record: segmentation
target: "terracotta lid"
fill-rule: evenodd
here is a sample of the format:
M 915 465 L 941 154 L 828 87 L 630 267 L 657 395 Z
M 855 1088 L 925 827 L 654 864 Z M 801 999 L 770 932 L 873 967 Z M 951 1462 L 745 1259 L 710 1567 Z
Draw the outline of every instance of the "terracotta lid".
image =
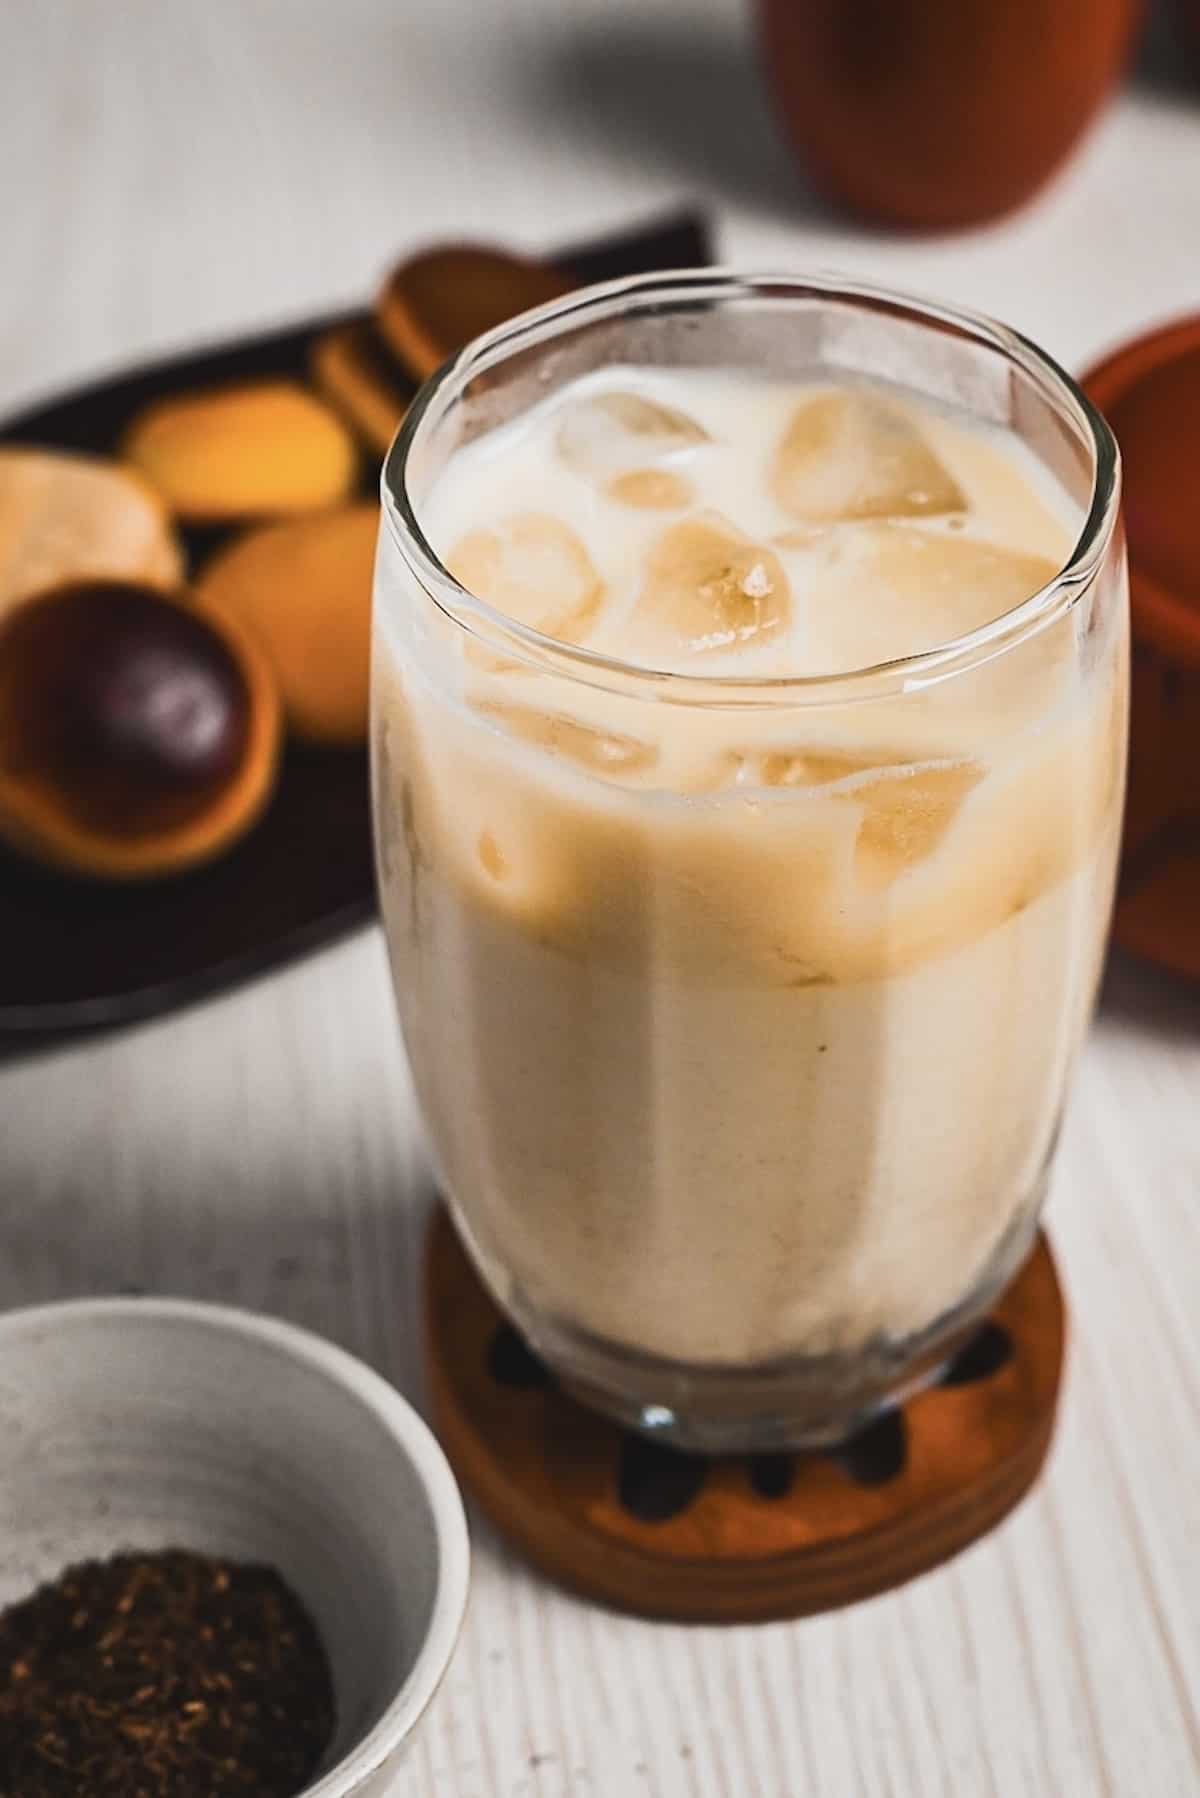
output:
M 1134 653 L 1130 767 L 1121 876 L 1113 934 L 1122 946 L 1177 972 L 1200 979 L 1200 315 L 1165 326 L 1116 351 L 1084 377 L 1082 385 L 1115 430 L 1124 462 L 1124 503 L 1129 552 Z

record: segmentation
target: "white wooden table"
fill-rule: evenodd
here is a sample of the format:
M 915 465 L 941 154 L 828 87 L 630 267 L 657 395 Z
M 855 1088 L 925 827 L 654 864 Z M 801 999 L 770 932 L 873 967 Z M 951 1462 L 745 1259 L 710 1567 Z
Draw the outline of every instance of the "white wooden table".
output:
M 1034 209 L 998 229 L 930 241 L 890 241 L 827 218 L 812 203 L 765 115 L 739 0 L 122 0 L 6 0 L 0 12 L 0 404 L 7 407 L 126 360 L 362 299 L 393 254 L 436 233 L 490 234 L 535 246 L 578 237 L 692 197 L 712 204 L 728 259 L 796 268 L 836 266 L 988 308 L 1022 327 L 1074 368 L 1149 320 L 1200 304 L 1200 93 L 1140 86 L 1113 107 L 1076 162 Z M 844 1614 L 802 1624 L 725 1630 L 655 1627 L 604 1614 L 549 1589 L 476 1522 L 473 1603 L 460 1651 L 397 1786 L 398 1798 L 793 1797 L 1188 1798 L 1200 1781 L 1200 1000 L 1121 961 L 1112 968 L 1070 1115 L 1050 1214 L 1075 1317 L 1064 1412 L 1048 1476 L 1012 1521 L 947 1569 Z M 421 1398 L 413 1276 L 428 1185 L 376 929 L 222 1001 L 107 1041 L 0 1068 L 0 1305 L 132 1285 L 263 1306 L 330 1333 Z

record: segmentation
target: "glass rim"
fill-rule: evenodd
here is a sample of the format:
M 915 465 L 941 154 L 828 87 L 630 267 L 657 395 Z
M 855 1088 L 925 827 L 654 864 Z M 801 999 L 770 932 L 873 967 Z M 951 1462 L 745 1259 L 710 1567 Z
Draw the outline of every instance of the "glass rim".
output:
M 453 625 L 489 649 L 506 648 L 522 661 L 594 687 L 651 696 L 666 702 L 740 706 L 834 702 L 877 697 L 939 682 L 1002 655 L 1068 612 L 1094 580 L 1109 547 L 1120 505 L 1120 454 L 1112 432 L 1103 416 L 1066 370 L 1027 337 L 984 313 L 839 274 L 754 273 L 716 267 L 659 271 L 593 284 L 523 313 L 473 340 L 448 359 L 417 391 L 385 456 L 380 481 L 382 513 L 399 553 L 424 594 Z M 817 298 L 862 305 L 953 329 L 993 349 L 1033 379 L 1045 398 L 1070 419 L 1091 455 L 1091 494 L 1078 537 L 1064 565 L 1045 586 L 980 627 L 926 650 L 853 669 L 813 674 L 752 674 L 659 669 L 558 640 L 512 618 L 464 588 L 443 564 L 423 532 L 406 479 L 409 455 L 468 381 L 520 352 L 550 342 L 573 328 L 638 306 L 658 312 L 704 305 L 731 298 L 794 301 Z

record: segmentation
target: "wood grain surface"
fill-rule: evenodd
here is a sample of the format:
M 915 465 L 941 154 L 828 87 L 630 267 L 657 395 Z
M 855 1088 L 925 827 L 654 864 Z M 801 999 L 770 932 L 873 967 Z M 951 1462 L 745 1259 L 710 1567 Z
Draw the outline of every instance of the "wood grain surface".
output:
M 815 212 L 765 109 L 740 0 L 170 0 L 7 0 L 0 13 L 1 408 L 5 411 L 128 360 L 356 304 L 397 252 L 444 233 L 496 235 L 526 247 L 587 236 L 691 198 L 713 203 L 725 258 L 768 267 L 840 267 L 997 311 L 1079 369 L 1125 335 L 1200 301 L 1200 89 L 1168 70 L 1125 94 L 1037 207 L 993 231 L 927 240 L 871 236 Z M 981 1545 L 897 1593 L 808 1623 L 717 1628 L 640 1624 L 562 1595 L 509 1554 L 476 1518 L 473 1604 L 457 1657 L 396 1784 L 396 1798 L 1192 1798 L 1200 1781 L 1200 996 L 1122 961 L 1112 967 L 1068 1118 L 1049 1219 L 1073 1321 L 1060 1424 L 1045 1478 L 1011 1520 Z M 378 935 L 372 930 L 225 999 L 124 1036 L 0 1067 L 0 1304 L 133 1286 L 229 1299 L 296 1318 L 348 1343 L 423 1403 L 415 1296 L 420 1228 L 430 1193 Z

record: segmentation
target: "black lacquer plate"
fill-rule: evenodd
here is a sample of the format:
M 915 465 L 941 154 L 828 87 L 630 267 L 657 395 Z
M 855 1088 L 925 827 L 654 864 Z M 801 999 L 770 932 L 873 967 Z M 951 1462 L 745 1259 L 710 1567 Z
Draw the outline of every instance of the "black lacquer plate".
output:
M 0 853 L 0 1053 L 62 1033 L 116 1025 L 160 1013 L 210 994 L 335 939 L 374 916 L 375 904 L 365 752 L 290 746 L 270 809 L 245 839 L 208 867 L 160 882 L 111 886 L 58 876 Z M 25 412 L 0 427 L 0 440 L 111 454 L 132 415 L 159 395 L 246 378 L 306 375 L 309 349 L 316 336 L 345 319 L 328 318 L 122 374 Z M 712 258 L 705 220 L 683 213 L 631 232 L 557 254 L 553 260 L 581 283 L 653 270 L 707 265 Z M 192 572 L 223 539 L 221 533 L 195 532 L 186 538 Z M 375 488 L 377 465 L 365 468 L 364 492 Z

